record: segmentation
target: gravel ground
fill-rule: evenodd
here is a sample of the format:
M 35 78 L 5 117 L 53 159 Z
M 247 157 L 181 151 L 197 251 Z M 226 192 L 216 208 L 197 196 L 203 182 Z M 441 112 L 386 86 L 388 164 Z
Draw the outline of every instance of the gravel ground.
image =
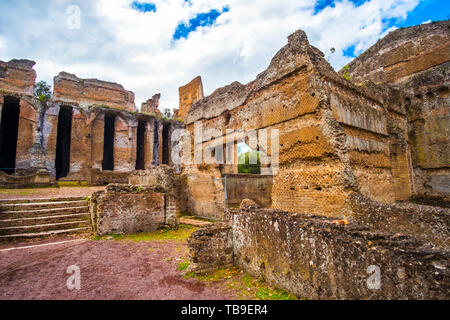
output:
M 40 188 L 18 189 L 0 189 L 0 199 L 17 199 L 40 198 L 52 198 L 73 196 L 74 197 L 82 197 L 91 196 L 91 194 L 97 191 L 106 189 L 104 187 L 62 187 L 58 188 Z
M 235 299 L 233 293 L 222 288 L 215 284 L 206 284 L 195 279 L 185 279 L 182 272 L 177 270 L 178 263 L 186 257 L 187 248 L 186 243 L 171 241 L 152 241 L 142 242 L 103 240 L 96 241 L 84 239 L 84 241 L 23 249 L 4 251 L 6 247 L 0 248 L 0 300 L 19 299 L 54 299 L 58 300 L 73 299 L 80 300 L 103 299 L 118 299 L 123 300 L 134 299 L 157 300 L 200 300 L 209 299 L 218 300 Z M 73 265 L 79 266 L 81 275 L 81 290 L 68 290 L 67 285 L 67 279 L 72 275 L 67 273 L 67 268 Z M 70 238 L 64 240 L 74 240 Z

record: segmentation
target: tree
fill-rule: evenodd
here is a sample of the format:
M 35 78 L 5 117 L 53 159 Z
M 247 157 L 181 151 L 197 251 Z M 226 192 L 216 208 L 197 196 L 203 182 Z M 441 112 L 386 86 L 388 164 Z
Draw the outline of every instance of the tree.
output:
M 164 108 L 163 115 L 164 117 L 170 119 L 174 118 L 173 117 L 172 113 L 170 109 L 166 108 L 165 110 Z
M 40 81 L 36 83 L 34 94 L 35 92 L 35 97 L 41 101 L 42 102 L 47 102 L 51 97 L 51 87 L 44 81 Z

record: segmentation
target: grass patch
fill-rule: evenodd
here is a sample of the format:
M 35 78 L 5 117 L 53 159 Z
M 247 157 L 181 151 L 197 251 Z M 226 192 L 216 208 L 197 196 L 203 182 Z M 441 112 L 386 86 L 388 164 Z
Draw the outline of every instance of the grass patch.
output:
M 24 189 L 11 189 L 1 188 L 0 190 L 0 194 L 11 195 L 19 195 L 24 196 L 39 192 L 37 191 L 39 190 L 28 189 L 30 190 Z
M 58 181 L 57 183 L 59 187 L 87 187 L 88 185 L 87 181 Z
M 279 288 L 270 286 L 262 279 L 256 279 L 247 273 L 245 273 L 237 267 L 232 267 L 230 268 L 222 268 L 217 270 L 213 273 L 202 275 L 195 275 L 191 272 L 184 275 L 185 279 L 195 278 L 204 282 L 222 282 L 225 287 L 235 292 L 238 299 L 247 300 L 299 300 L 295 296 Z
M 190 235 L 196 230 L 198 229 L 197 227 L 186 225 L 181 224 L 177 230 L 174 230 L 166 228 L 156 231 L 152 233 L 147 233 L 127 235 L 111 235 L 100 237 L 93 237 L 92 240 L 107 240 L 108 237 L 112 237 L 115 241 L 133 241 L 137 242 L 146 241 L 168 241 L 185 242 Z
M 177 269 L 178 271 L 182 271 L 186 270 L 189 266 L 190 263 L 189 260 L 185 260 L 187 261 L 183 261 L 179 263 Z

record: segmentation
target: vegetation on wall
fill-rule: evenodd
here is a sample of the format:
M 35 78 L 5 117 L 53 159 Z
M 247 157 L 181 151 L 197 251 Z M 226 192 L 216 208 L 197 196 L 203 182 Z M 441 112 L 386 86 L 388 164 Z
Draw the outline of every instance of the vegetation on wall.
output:
M 247 152 L 240 154 L 238 158 L 238 173 L 257 174 L 261 174 L 261 169 L 260 156 L 258 151 L 247 151 Z M 255 164 L 250 164 L 250 160 L 252 157 L 257 159 L 257 163 Z
M 51 99 L 51 86 L 49 85 L 44 81 L 40 81 L 36 83 L 35 88 L 35 92 L 34 90 L 35 96 L 36 98 L 43 103 L 44 103 Z

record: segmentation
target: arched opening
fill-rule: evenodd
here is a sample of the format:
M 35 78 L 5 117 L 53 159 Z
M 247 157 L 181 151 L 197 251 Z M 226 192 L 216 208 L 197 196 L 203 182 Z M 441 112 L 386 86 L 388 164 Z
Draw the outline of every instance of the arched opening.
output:
M 104 144 L 103 153 L 102 170 L 106 170 L 113 171 L 114 169 L 114 147 L 115 131 L 115 127 L 116 115 L 112 113 L 106 113 L 104 120 Z
M 73 112 L 72 107 L 68 106 L 61 106 L 58 117 L 57 141 L 56 150 L 56 158 L 55 163 L 56 175 L 56 179 L 63 178 L 67 176 L 70 170 L 70 156 L 71 136 L 72 122 Z
M 162 152 L 163 156 L 162 163 L 168 165 L 170 165 L 170 149 L 171 139 L 170 135 L 171 129 L 171 125 L 168 123 L 163 125 L 163 134 L 162 132 L 163 138 L 163 147 Z
M 138 121 L 137 134 L 137 145 L 136 166 L 136 170 L 145 170 L 145 143 L 146 123 L 143 119 Z
M 0 170 L 8 174 L 11 174 L 15 172 L 16 164 L 16 158 L 17 144 L 18 132 L 20 109 L 20 99 L 13 97 L 5 97 L 1 116 L 0 135 Z

